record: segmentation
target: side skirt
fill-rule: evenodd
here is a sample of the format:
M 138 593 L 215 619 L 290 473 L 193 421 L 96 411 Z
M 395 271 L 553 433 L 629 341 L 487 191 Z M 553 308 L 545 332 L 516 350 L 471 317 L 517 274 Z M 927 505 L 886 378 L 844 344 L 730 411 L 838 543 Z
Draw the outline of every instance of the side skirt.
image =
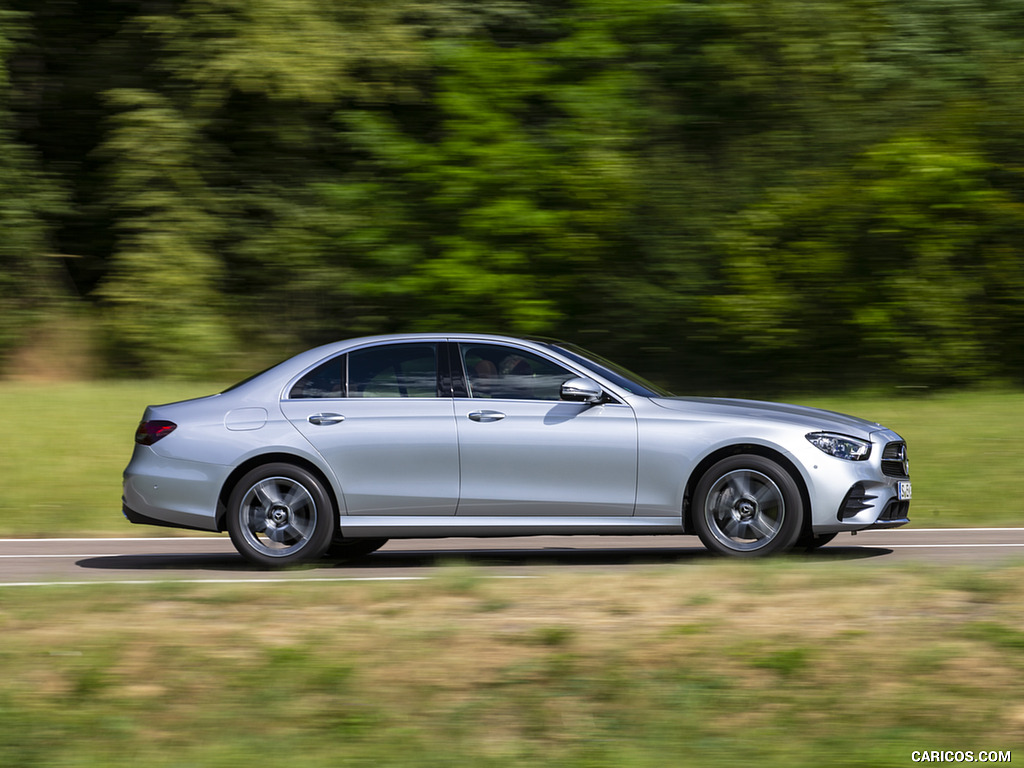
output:
M 401 538 L 493 537 L 555 535 L 627 535 L 684 534 L 681 517 L 494 517 L 420 516 L 342 516 L 338 520 L 343 537 L 356 538 L 372 537 Z

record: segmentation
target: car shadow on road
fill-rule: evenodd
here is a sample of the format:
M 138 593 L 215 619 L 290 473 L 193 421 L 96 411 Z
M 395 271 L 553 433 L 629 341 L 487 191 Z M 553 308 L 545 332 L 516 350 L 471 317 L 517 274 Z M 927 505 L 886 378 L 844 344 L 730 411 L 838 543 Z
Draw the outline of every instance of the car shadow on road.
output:
M 372 554 L 344 561 L 326 559 L 300 568 L 315 571 L 338 570 L 382 576 L 392 571 L 415 569 L 427 570 L 457 563 L 489 568 L 586 567 L 627 567 L 720 562 L 736 562 L 730 558 L 719 558 L 700 547 L 642 548 L 584 548 L 543 547 L 539 548 L 507 548 L 403 550 L 381 550 Z M 77 567 L 114 571 L 257 572 L 263 570 L 248 563 L 235 553 L 156 553 L 89 557 L 76 562 Z M 864 560 L 892 554 L 892 550 L 884 547 L 830 546 L 811 552 L 796 552 L 785 555 L 787 559 L 810 563 Z
M 239 555 L 232 553 L 156 553 L 152 554 L 108 555 L 86 558 L 76 561 L 76 566 L 83 568 L 120 571 L 136 570 L 141 571 L 246 571 L 257 570 L 247 564 Z
M 437 567 L 455 562 L 485 566 L 614 566 L 679 564 L 703 562 L 736 562 L 730 558 L 720 558 L 701 547 L 580 549 L 559 547 L 531 549 L 491 549 L 467 550 L 463 549 L 411 551 L 381 551 L 355 560 L 339 563 L 342 567 L 347 566 L 376 569 L 386 569 L 396 567 Z M 889 554 L 892 550 L 875 547 L 837 547 L 823 549 L 810 553 L 802 552 L 787 554 L 787 558 L 807 561 L 822 560 L 832 561 L 861 559 Z

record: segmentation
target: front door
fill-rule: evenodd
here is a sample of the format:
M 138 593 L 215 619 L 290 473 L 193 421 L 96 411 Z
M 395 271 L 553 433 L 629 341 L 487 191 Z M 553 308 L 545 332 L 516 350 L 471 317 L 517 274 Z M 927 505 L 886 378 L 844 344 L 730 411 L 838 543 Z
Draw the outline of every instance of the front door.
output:
M 459 343 L 458 358 L 465 371 L 470 397 L 454 399 L 460 454 L 461 477 L 458 516 L 627 516 L 633 513 L 636 497 L 637 467 L 637 429 L 635 416 L 629 405 L 616 403 L 593 405 L 559 401 L 561 382 L 579 375 L 556 362 L 531 351 L 505 345 L 484 343 Z

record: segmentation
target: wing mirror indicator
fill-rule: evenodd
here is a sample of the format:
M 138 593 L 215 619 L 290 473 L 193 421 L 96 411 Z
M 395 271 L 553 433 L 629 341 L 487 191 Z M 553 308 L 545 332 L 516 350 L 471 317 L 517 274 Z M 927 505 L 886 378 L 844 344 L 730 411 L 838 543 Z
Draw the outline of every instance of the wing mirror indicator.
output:
M 582 377 L 566 380 L 561 387 L 561 400 L 594 404 L 601 402 L 604 396 L 604 392 L 602 388 L 596 381 Z

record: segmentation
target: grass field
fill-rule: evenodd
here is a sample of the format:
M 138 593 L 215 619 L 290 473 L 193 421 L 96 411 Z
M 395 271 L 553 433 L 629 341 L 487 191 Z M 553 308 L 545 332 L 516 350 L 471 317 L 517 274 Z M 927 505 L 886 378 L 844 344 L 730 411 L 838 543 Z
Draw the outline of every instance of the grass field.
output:
M 131 454 L 134 431 L 146 404 L 189 398 L 217 391 L 221 386 L 161 382 L 123 383 L 28 384 L 0 383 L 0 465 L 4 474 L 0 489 L 0 536 L 133 535 L 167 535 L 172 530 L 131 526 L 120 515 L 120 475 Z M 1024 485 L 1017 481 L 1024 449 L 1024 393 L 954 393 L 927 397 L 895 397 L 793 398 L 798 402 L 850 413 L 884 423 L 902 434 L 909 442 L 915 495 L 911 513 L 914 526 L 951 526 L 1019 525 L 1024 511 Z
M 131 535 L 168 535 L 171 530 L 132 526 L 121 517 L 121 473 L 131 456 L 135 430 L 147 404 L 169 402 L 216 392 L 223 387 L 176 383 L 89 382 L 69 384 L 37 383 L 0 383 L 0 400 L 3 410 L 0 420 L 0 464 L 3 468 L 3 481 L 0 485 L 0 536 Z
M 263 768 L 343 768 L 349 766 L 550 766 L 590 768 L 757 766 L 909 766 L 914 750 L 1014 751 L 1024 747 L 1024 628 L 1024 566 L 966 570 L 781 560 L 739 564 L 720 561 L 611 573 L 560 573 L 518 580 L 486 578 L 465 565 L 443 568 L 426 582 L 46 587 L 1 588 L 0 765 L 94 768 L 185 766 L 259 766 Z
M 804 398 L 801 403 L 849 413 L 880 422 L 896 430 L 908 441 L 914 490 L 914 500 L 911 507 L 912 526 L 937 527 L 1024 526 L 1024 485 L 1018 482 L 1024 450 L 1024 392 L 977 392 L 943 394 L 927 397 Z

